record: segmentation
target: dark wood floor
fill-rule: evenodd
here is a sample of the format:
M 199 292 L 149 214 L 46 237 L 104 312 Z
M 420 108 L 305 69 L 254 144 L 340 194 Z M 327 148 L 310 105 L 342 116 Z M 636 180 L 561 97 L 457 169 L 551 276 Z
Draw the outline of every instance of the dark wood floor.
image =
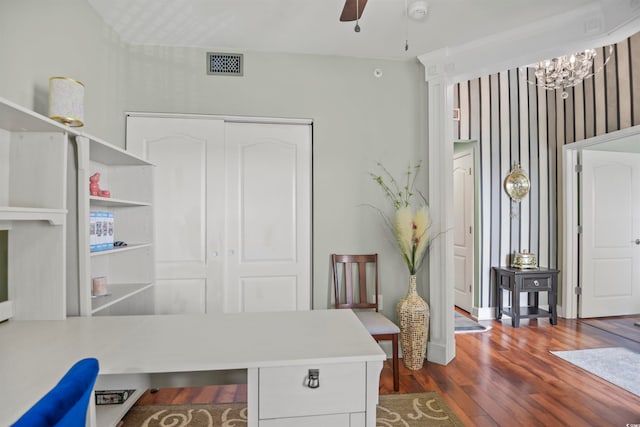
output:
M 588 325 L 633 341 L 640 343 L 640 326 L 636 325 L 636 323 L 640 324 L 640 316 L 634 316 L 625 316 L 609 317 L 586 319 L 582 320 L 582 323 L 586 323 Z
M 511 328 L 509 319 L 492 322 L 492 329 L 484 333 L 456 334 L 456 357 L 447 367 L 427 362 L 421 370 L 411 371 L 401 367 L 400 378 L 400 394 L 437 390 L 446 402 L 468 426 L 624 426 L 640 423 L 640 397 L 586 372 L 552 355 L 549 351 L 621 346 L 640 352 L 640 343 L 589 325 L 582 321 L 558 319 L 558 326 L 551 326 L 547 319 L 523 321 L 519 329 Z M 166 404 L 246 401 L 246 385 L 162 389 L 156 394 L 145 393 L 137 404 Z M 380 394 L 393 394 L 391 364 L 386 362 L 381 377 Z

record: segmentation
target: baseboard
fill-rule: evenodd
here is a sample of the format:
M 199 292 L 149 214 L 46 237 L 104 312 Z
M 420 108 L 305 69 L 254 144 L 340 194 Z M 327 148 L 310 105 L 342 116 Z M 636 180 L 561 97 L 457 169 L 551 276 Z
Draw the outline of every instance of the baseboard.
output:
M 445 347 L 440 344 L 435 344 L 431 342 L 428 342 L 427 349 L 427 359 L 428 361 L 444 365 L 448 364 L 451 360 L 446 361 L 446 354 Z M 392 345 L 391 341 L 382 341 L 378 343 L 383 350 L 387 356 L 387 359 L 392 359 Z M 399 344 L 399 358 L 402 358 L 402 350 Z
M 427 345 L 427 361 L 437 363 L 442 365 L 446 365 L 455 357 L 455 353 L 450 359 L 447 359 L 447 353 L 445 345 L 436 343 L 429 341 Z
M 558 317 L 563 318 L 570 318 L 566 316 L 566 312 L 563 306 L 561 305 L 556 305 L 557 309 Z M 573 319 L 577 319 L 577 316 L 573 316 L 575 317 L 570 317 Z
M 492 320 L 496 319 L 496 307 L 473 307 L 471 315 L 477 320 Z

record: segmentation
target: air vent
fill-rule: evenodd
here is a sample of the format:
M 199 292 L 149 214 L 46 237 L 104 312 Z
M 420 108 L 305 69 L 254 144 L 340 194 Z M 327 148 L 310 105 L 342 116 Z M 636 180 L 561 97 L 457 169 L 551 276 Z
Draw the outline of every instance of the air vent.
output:
M 207 74 L 213 75 L 243 76 L 243 54 L 227 53 L 223 53 L 207 52 Z

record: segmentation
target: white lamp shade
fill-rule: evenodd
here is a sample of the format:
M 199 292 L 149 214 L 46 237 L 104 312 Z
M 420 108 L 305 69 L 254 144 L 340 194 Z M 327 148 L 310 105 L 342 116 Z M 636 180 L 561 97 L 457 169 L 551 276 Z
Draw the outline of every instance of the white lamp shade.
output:
M 63 77 L 51 77 L 49 80 L 49 117 L 66 125 L 73 127 L 79 127 L 84 125 L 84 85 L 80 82 L 71 78 Z

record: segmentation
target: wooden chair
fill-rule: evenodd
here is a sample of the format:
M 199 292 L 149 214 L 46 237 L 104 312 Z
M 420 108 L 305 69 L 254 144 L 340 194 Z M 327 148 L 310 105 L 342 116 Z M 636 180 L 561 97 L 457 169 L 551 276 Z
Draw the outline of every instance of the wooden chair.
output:
M 378 311 L 379 306 L 378 285 L 378 271 L 377 254 L 355 255 L 346 255 L 332 254 L 334 285 L 335 309 L 352 309 L 369 332 L 376 341 L 392 341 L 393 355 L 393 373 L 394 391 L 399 391 L 398 339 L 400 328 Z M 370 303 L 367 298 L 369 294 L 373 295 L 375 301 Z

